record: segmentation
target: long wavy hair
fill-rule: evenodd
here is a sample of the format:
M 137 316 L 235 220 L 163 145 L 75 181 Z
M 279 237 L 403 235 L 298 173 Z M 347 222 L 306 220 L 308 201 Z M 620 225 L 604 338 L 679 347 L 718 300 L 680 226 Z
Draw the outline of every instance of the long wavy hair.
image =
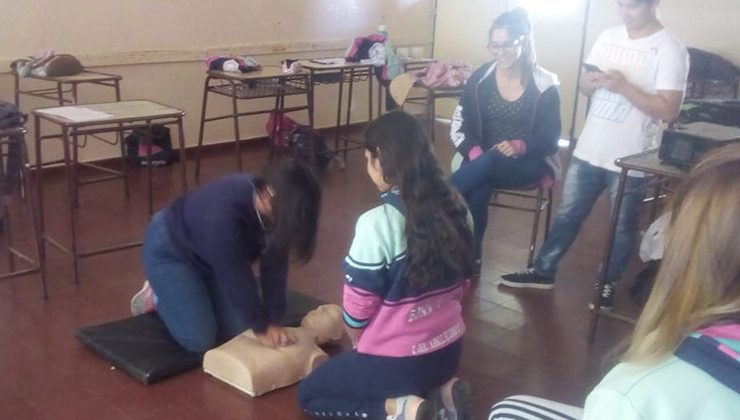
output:
M 703 327 L 723 322 L 740 322 L 740 145 L 728 145 L 706 156 L 692 171 L 674 200 L 672 217 L 664 257 L 652 292 L 639 319 L 624 360 L 642 364 L 654 363 L 672 354 L 685 335 Z
M 400 195 L 405 208 L 405 231 L 408 261 L 406 278 L 410 287 L 417 290 L 430 286 L 435 286 L 452 276 L 466 278 L 473 274 L 474 260 L 472 246 L 472 235 L 468 220 L 468 212 L 460 195 L 448 184 L 431 149 L 430 144 L 420 123 L 412 116 L 402 111 L 392 111 L 371 122 L 366 133 L 365 147 L 374 158 L 379 158 L 385 180 L 390 185 L 400 190 Z
M 522 8 L 516 8 L 502 14 L 495 19 L 488 33 L 488 43 L 495 29 L 505 29 L 512 41 L 522 36 L 522 54 L 519 59 L 518 63 L 520 71 L 521 83 L 525 86 L 529 81 L 533 73 L 536 66 L 536 54 L 534 40 L 532 34 L 532 25 L 528 14 L 526 10 Z

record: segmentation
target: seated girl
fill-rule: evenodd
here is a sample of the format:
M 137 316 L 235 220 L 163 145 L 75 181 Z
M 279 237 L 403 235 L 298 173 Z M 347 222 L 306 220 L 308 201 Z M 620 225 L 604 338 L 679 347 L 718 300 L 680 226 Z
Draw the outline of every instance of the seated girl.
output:
M 306 413 L 317 418 L 382 419 L 434 419 L 442 409 L 448 419 L 470 419 L 470 389 L 466 383 L 453 377 L 458 368 L 465 329 L 460 302 L 463 295 L 463 286 L 473 270 L 472 235 L 467 211 L 462 199 L 446 182 L 421 126 L 413 117 L 399 110 L 378 118 L 368 127 L 365 143 L 368 175 L 381 193 L 381 204 L 363 214 L 358 220 L 353 241 L 344 263 L 345 279 L 343 304 L 345 324 L 356 349 L 338 355 L 319 367 L 298 386 L 299 403 Z

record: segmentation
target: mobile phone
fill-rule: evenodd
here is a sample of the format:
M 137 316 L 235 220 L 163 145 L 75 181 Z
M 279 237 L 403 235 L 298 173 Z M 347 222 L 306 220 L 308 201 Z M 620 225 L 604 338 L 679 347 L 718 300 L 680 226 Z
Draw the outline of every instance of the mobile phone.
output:
M 587 71 L 592 72 L 603 73 L 603 72 L 598 66 L 584 62 L 582 65 Z

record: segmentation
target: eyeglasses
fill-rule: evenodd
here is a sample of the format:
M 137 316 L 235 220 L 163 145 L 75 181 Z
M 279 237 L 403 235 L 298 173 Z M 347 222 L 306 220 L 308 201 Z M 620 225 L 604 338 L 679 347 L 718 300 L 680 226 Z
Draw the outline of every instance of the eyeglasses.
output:
M 494 55 L 496 55 L 501 52 L 510 53 L 515 51 L 517 47 L 521 45 L 524 38 L 525 37 L 521 36 L 516 39 L 502 44 L 497 44 L 490 42 L 487 47 L 490 52 Z

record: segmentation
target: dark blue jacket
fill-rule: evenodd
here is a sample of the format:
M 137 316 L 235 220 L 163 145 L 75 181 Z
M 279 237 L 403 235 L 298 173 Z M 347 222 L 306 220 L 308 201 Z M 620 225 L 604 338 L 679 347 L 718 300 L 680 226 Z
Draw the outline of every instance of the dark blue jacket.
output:
M 272 250 L 265 252 L 266 234 L 255 209 L 253 200 L 255 188 L 249 175 L 240 174 L 229 176 L 205 185 L 177 199 L 166 211 L 168 231 L 186 261 L 206 278 L 212 293 L 216 293 L 223 301 L 248 314 L 254 332 L 263 332 L 270 323 L 278 321 L 284 313 L 288 264 L 288 253 L 284 250 Z M 251 264 L 258 259 L 260 267 L 261 299 L 257 281 L 252 273 Z
M 526 143 L 527 148 L 525 156 L 545 159 L 547 164 L 555 171 L 559 171 L 556 163 L 549 162 L 547 158 L 556 154 L 558 150 L 558 143 L 561 133 L 560 101 L 557 87 L 559 83 L 556 75 L 536 66 L 528 83 L 535 87 L 535 94 L 526 96 L 525 110 L 531 117 L 527 133 L 522 140 Z M 475 146 L 481 146 L 487 143 L 482 140 L 483 132 L 480 105 L 480 92 L 484 89 L 492 90 L 495 82 L 495 61 L 483 65 L 474 71 L 470 78 L 466 82 L 458 105 L 453 116 L 451 128 L 451 136 L 456 149 L 467 161 L 469 151 Z

